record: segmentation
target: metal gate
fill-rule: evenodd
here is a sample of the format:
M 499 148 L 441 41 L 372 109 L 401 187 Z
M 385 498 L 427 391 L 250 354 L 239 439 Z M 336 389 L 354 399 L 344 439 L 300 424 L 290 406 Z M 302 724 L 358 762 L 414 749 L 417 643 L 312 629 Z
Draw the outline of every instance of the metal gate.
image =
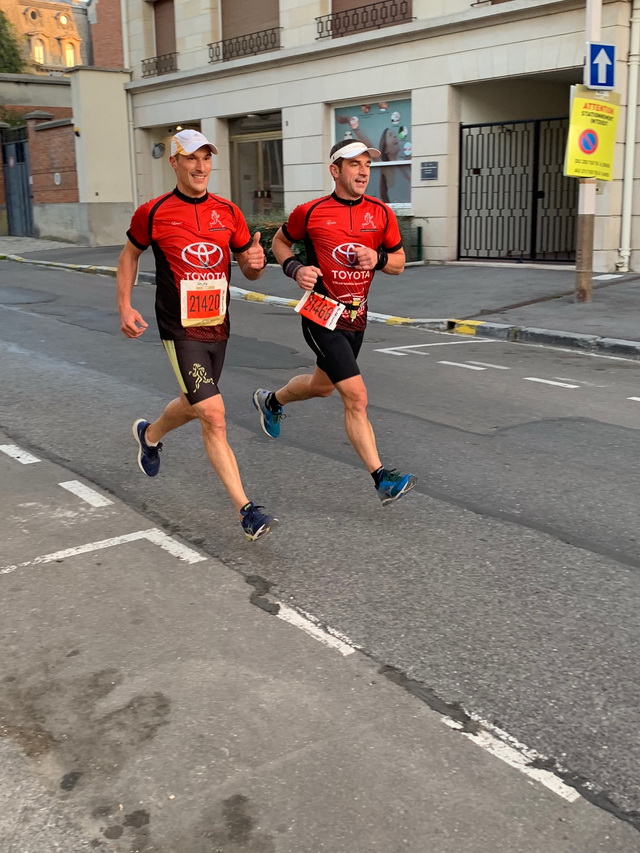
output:
M 33 236 L 34 232 L 33 213 L 29 179 L 27 128 L 6 129 L 2 132 L 3 168 L 8 226 L 8 234 L 12 236 Z
M 555 118 L 461 126 L 458 259 L 495 259 L 525 261 L 575 261 L 575 232 L 579 181 L 563 176 L 563 166 L 569 119 Z

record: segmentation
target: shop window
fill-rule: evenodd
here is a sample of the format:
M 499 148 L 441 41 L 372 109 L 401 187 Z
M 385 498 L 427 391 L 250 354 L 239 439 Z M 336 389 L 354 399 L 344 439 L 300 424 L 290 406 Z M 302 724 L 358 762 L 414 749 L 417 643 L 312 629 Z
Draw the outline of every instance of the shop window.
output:
M 395 208 L 409 208 L 411 204 L 411 157 L 412 153 L 411 130 L 411 99 L 387 100 L 376 101 L 361 101 L 353 105 L 336 108 L 334 126 L 336 142 L 343 140 L 357 140 L 381 151 L 381 157 L 372 161 L 371 175 L 367 194 L 377 198 Z

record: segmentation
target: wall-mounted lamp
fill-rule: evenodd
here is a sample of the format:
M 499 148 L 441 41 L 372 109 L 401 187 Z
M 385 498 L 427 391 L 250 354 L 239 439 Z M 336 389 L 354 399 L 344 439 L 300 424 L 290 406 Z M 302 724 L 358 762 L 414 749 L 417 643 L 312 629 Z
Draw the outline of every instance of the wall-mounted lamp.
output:
M 163 142 L 158 142 L 153 145 L 152 150 L 152 155 L 153 159 L 160 159 L 164 155 L 165 151 L 165 146 Z

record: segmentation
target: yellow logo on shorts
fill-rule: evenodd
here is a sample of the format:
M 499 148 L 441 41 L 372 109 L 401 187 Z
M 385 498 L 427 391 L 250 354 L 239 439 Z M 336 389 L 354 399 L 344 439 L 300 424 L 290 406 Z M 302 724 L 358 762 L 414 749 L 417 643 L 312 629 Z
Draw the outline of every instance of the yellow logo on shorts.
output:
M 193 377 L 195 381 L 195 393 L 199 390 L 201 384 L 209 383 L 211 384 L 215 384 L 213 378 L 207 377 L 205 369 L 202 365 L 194 362 L 192 370 L 188 374 Z

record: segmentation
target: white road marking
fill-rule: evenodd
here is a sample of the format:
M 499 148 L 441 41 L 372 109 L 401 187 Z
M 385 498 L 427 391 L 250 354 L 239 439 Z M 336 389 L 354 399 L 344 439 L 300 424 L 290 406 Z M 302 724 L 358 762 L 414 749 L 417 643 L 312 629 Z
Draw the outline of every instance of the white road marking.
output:
M 627 398 L 628 400 L 640 402 L 640 397 L 636 397 L 632 396 Z
M 501 370 L 509 370 L 512 368 L 505 366 L 499 365 L 495 365 L 495 364 L 469 360 L 467 364 L 476 365 L 482 367 L 489 368 L 493 368 Z
M 484 371 L 486 368 L 482 366 L 477 366 L 470 364 L 451 362 L 453 361 L 441 361 L 437 362 L 444 365 L 460 367 L 472 370 L 480 371 Z
M 0 445 L 0 450 L 8 456 L 23 464 L 34 464 L 42 460 L 23 450 L 16 445 Z
M 94 507 L 101 507 L 109 505 L 113 503 L 111 500 L 100 494 L 96 491 L 76 480 L 59 483 L 61 487 L 74 494 Z
M 617 279 L 623 277 L 622 274 L 601 274 L 603 275 L 594 276 L 592 280 L 601 281 L 605 281 Z
M 16 565 L 1 567 L 0 574 L 9 574 L 17 569 L 30 566 L 41 565 L 92 552 L 134 541 L 145 540 L 149 541 L 176 557 L 191 564 L 206 560 L 207 558 L 173 539 L 159 529 L 155 528 L 144 531 L 139 531 L 55 552 Z
M 573 389 L 581 387 L 578 385 L 555 381 L 549 380 L 533 377 L 524 377 L 527 381 L 531 381 L 539 383 L 546 384 L 554 386 L 563 387 Z
M 463 340 L 454 340 L 438 342 L 426 343 L 418 345 L 410 345 L 406 346 L 375 349 L 374 352 L 378 352 L 401 356 L 413 354 L 427 355 L 430 353 L 424 353 L 420 352 L 414 353 L 405 352 L 405 350 L 417 350 L 425 347 L 458 345 L 463 344 L 498 343 L 491 339 L 472 340 L 466 338 Z
M 502 761 L 543 785 L 559 796 L 572 803 L 580 799 L 580 794 L 574 789 L 566 785 L 554 774 L 546 770 L 530 766 L 532 762 L 541 757 L 534 752 L 499 730 L 494 728 L 495 735 L 489 731 L 492 727 L 482 721 L 477 721 L 483 728 L 476 734 L 468 733 L 463 731 L 459 723 L 445 716 L 442 721 L 452 729 L 459 732 L 466 738 Z
M 343 640 L 338 633 L 329 629 L 322 628 L 318 622 L 309 614 L 303 614 L 286 605 L 280 604 L 278 614 L 278 618 L 300 629 L 320 642 L 340 652 L 344 657 L 353 654 L 356 649 Z

